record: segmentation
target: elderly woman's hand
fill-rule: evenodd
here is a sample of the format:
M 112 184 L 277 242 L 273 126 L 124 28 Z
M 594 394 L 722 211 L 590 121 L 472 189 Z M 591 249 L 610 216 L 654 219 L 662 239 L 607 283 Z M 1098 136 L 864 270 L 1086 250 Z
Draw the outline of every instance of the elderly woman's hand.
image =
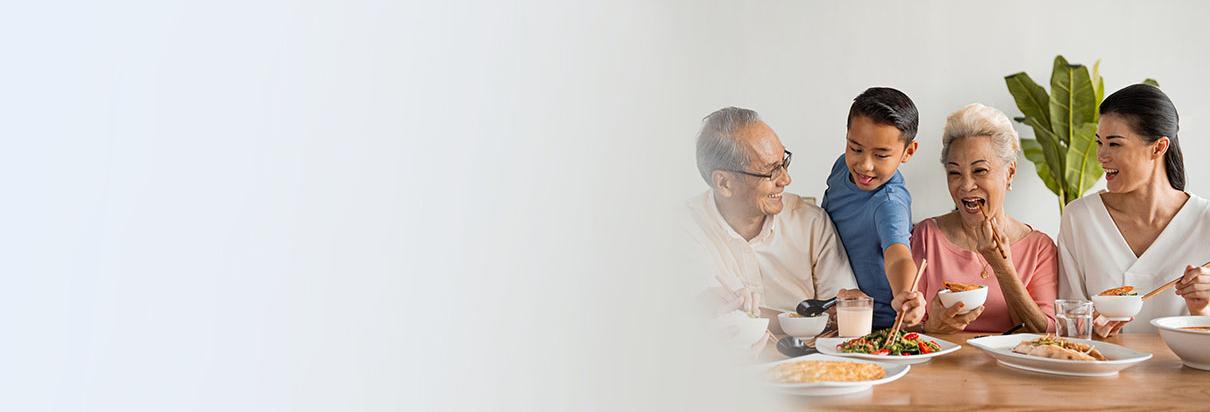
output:
M 1187 266 L 1183 277 L 1176 283 L 1176 294 L 1184 298 L 1191 314 L 1196 315 L 1205 315 L 1208 304 L 1210 304 L 1210 269 L 1202 267 Z
M 983 220 L 982 224 L 971 235 L 975 243 L 977 251 L 986 259 L 990 262 L 1000 260 L 1011 262 L 1011 250 L 1008 239 L 1004 235 L 1006 227 L 995 217 Z
M 949 308 L 944 308 L 941 304 L 938 296 L 934 296 L 930 302 L 928 311 L 929 315 L 925 323 L 925 331 L 929 333 L 950 334 L 963 332 L 967 326 L 981 315 L 985 307 L 981 305 L 968 313 L 962 314 L 957 313 L 963 309 L 964 305 L 961 301 Z

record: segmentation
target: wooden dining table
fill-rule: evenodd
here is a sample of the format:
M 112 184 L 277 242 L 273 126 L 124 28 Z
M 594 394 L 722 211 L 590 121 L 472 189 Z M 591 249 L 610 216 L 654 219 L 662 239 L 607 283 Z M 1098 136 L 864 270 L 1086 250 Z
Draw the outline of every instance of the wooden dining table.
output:
M 982 334 L 963 333 L 952 335 L 929 335 L 963 346 L 959 351 L 937 357 L 926 363 L 913 365 L 907 376 L 858 394 L 826 397 L 812 397 L 785 395 L 788 402 L 802 410 L 1046 410 L 1210 410 L 1210 372 L 1186 367 L 1156 333 L 1126 333 L 1105 340 L 1138 351 L 1152 353 L 1152 358 L 1110 377 L 1070 377 L 1030 372 L 998 365 L 996 360 L 965 341 Z M 788 358 L 770 345 L 761 356 L 772 360 Z

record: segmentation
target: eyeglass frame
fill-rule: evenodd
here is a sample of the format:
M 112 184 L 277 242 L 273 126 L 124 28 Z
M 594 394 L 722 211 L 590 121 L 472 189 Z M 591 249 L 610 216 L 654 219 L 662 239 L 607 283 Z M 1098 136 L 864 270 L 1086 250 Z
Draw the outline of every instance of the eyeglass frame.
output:
M 792 160 L 792 152 L 788 150 L 783 150 L 785 153 L 783 160 L 770 174 L 759 174 L 741 170 L 727 169 L 721 169 L 728 171 L 766 179 L 772 181 L 780 169 L 784 173 L 788 173 L 788 168 Z

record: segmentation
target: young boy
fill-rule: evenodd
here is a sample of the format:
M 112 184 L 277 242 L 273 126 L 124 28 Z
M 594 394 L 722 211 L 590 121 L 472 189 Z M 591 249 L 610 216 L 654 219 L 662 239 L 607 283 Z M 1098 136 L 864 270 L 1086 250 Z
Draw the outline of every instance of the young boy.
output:
M 873 328 L 878 329 L 892 327 L 897 310 L 904 312 L 904 327 L 918 324 L 924 316 L 925 303 L 922 294 L 910 289 L 917 267 L 909 250 L 911 197 L 897 168 L 912 157 L 918 145 L 914 140 L 918 127 L 918 111 L 908 96 L 892 88 L 875 87 L 867 90 L 855 98 L 848 115 L 846 151 L 835 163 L 828 179 L 822 206 L 830 215 L 844 246 L 860 289 L 874 299 Z

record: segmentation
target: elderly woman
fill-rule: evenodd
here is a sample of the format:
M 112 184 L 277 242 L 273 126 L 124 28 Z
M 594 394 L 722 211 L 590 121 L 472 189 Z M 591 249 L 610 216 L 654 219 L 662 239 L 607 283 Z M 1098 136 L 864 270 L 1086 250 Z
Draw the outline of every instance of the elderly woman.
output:
M 1210 201 L 1186 192 L 1183 158 L 1177 136 L 1179 119 L 1174 104 L 1159 88 L 1140 84 L 1127 87 L 1105 98 L 1100 107 L 1100 118 L 1097 130 L 1097 158 L 1106 173 L 1107 190 L 1086 196 L 1069 204 L 1062 216 L 1059 245 L 1060 271 L 1062 275 L 1060 296 L 1070 299 L 1087 299 L 1105 290 L 1122 286 L 1134 286 L 1140 295 L 1180 276 L 1174 292 L 1165 292 L 1148 301 L 1132 322 L 1107 321 L 1099 316 L 1094 319 L 1094 331 L 1103 338 L 1122 330 L 1143 332 L 1155 330 L 1149 323 L 1152 318 L 1183 314 L 1206 315 L 1210 294 L 1210 271 L 1199 266 L 1210 259 Z
M 1058 274 L 1055 245 L 1049 236 L 1007 215 L 1003 206 L 1016 171 L 1016 156 L 1020 149 L 1019 139 L 1008 118 L 998 110 L 975 102 L 948 116 L 944 131 L 941 161 L 946 170 L 948 189 L 956 210 L 946 214 L 924 220 L 914 228 L 910 246 L 917 262 L 926 257 L 929 262 L 919 284 L 929 303 L 925 328 L 928 333 L 982 332 L 1001 332 L 1022 321 L 1029 332 L 1046 332 L 1054 329 L 1054 300 L 1058 292 Z M 938 293 L 946 281 L 987 286 L 987 301 L 979 308 L 963 308 L 961 302 L 947 309 L 939 302 Z M 974 309 L 961 315 L 963 309 Z

